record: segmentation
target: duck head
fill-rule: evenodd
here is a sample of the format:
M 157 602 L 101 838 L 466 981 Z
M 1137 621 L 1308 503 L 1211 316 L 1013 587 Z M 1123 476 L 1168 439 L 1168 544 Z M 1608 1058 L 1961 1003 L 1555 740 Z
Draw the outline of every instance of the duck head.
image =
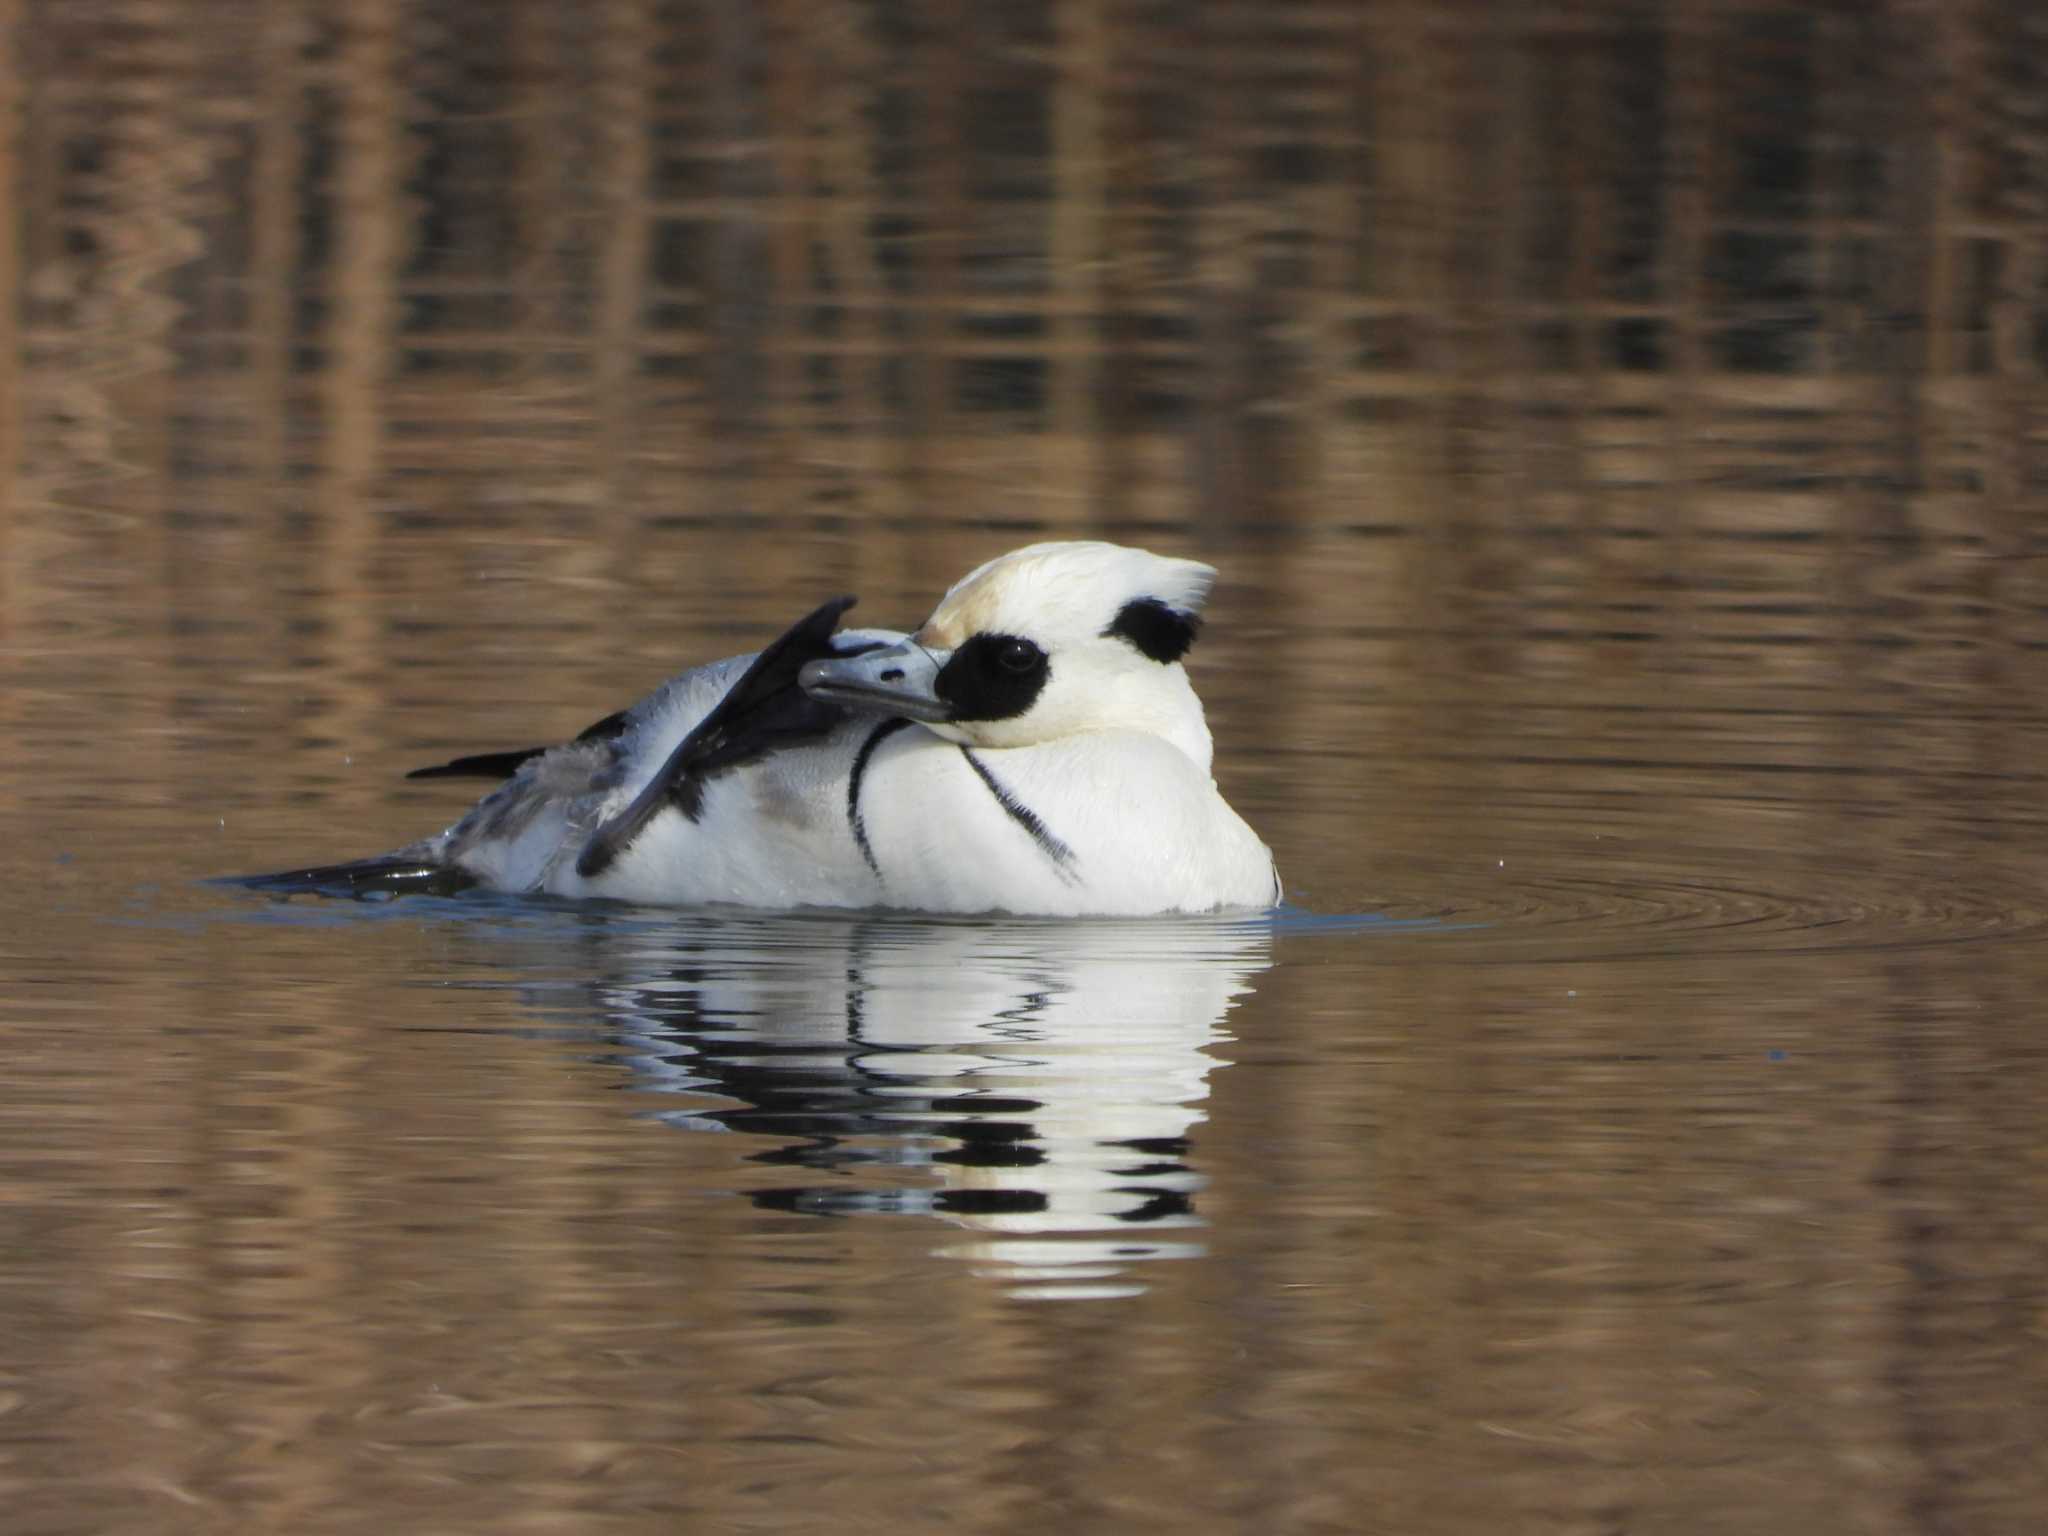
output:
M 813 696 L 871 713 L 915 719 L 945 738 L 978 748 L 1029 747 L 1092 730 L 1123 729 L 1159 734 L 1207 769 L 1212 749 L 1202 710 L 1180 663 L 1198 633 L 1199 614 L 1217 573 L 1207 565 L 1098 541 L 1035 544 L 990 560 L 954 584 L 918 631 L 893 645 L 856 655 L 809 662 L 801 669 L 800 685 Z

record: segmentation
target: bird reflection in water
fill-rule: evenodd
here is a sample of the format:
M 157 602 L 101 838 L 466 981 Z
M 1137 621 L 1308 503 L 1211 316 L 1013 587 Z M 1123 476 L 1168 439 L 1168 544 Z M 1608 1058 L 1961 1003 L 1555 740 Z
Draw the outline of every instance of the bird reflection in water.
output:
M 639 1086 L 693 1101 L 657 1116 L 677 1128 L 749 1133 L 779 1143 L 751 1157 L 800 1175 L 752 1197 L 766 1207 L 822 1214 L 914 1214 L 944 1219 L 973 1235 L 940 1251 L 974 1263 L 1022 1295 L 1044 1298 L 1130 1294 L 1133 1264 L 1200 1254 L 1194 1198 L 1202 1182 L 1190 1150 L 1226 1014 L 1270 963 L 1271 931 L 1262 920 L 1189 919 L 1098 923 L 915 920 L 902 917 L 699 915 L 613 929 L 601 999 L 603 1032 L 625 1049 Z

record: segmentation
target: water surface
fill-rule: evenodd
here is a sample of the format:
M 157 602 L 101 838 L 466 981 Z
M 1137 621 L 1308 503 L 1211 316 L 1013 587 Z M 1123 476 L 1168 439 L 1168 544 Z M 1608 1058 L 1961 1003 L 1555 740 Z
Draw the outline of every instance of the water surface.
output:
M 480 1531 L 2035 1532 L 2048 1520 L 2048 1061 L 2040 999 L 2048 985 L 2048 546 L 2042 516 L 2040 29 L 2022 4 L 1955 13 L 1764 4 L 1417 7 L 820 7 L 519 5 L 24 0 L 1 8 L 10 246 L 0 409 L 0 1492 L 9 1532 Z M 1269 919 L 1095 924 L 663 911 L 488 898 L 273 902 L 214 877 L 375 852 L 452 820 L 463 793 L 406 768 L 570 734 L 684 664 L 756 646 L 826 595 L 858 590 L 866 623 L 915 622 L 952 578 L 1003 547 L 1100 535 L 1209 558 L 1224 574 L 1193 661 L 1227 794 L 1278 852 L 1290 904 Z

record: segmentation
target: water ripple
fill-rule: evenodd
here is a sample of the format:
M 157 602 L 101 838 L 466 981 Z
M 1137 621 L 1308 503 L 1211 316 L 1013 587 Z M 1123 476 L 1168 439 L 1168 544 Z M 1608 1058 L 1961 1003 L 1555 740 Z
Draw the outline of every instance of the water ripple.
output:
M 1709 865 L 1660 872 L 1636 868 L 1607 873 L 1512 872 L 1504 863 L 1487 878 L 1412 872 L 1408 889 L 1375 905 L 1375 927 L 1386 935 L 1441 935 L 1443 957 L 1472 962 L 1608 959 L 1683 959 L 1720 955 L 1909 949 L 2031 937 L 2048 929 L 2048 902 L 2041 891 L 1975 874 L 1967 881 L 1855 865 L 1844 859 L 1827 871 L 1800 871 L 1780 860 L 1739 874 Z M 1282 933 L 1303 925 L 1283 922 Z

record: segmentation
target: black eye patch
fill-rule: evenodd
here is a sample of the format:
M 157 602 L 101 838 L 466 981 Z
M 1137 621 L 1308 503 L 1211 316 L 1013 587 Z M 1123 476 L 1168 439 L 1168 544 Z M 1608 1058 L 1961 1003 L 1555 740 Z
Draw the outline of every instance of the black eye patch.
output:
M 1049 657 L 1031 640 L 1009 635 L 985 633 L 975 635 L 957 648 L 935 680 L 935 692 L 951 707 L 953 720 L 984 721 L 1014 718 L 1028 711 L 1041 692 L 1049 675 Z
M 1102 633 L 1124 639 L 1150 659 L 1165 664 L 1179 661 L 1193 645 L 1200 626 L 1199 616 L 1174 609 L 1160 599 L 1147 597 L 1128 601 Z

